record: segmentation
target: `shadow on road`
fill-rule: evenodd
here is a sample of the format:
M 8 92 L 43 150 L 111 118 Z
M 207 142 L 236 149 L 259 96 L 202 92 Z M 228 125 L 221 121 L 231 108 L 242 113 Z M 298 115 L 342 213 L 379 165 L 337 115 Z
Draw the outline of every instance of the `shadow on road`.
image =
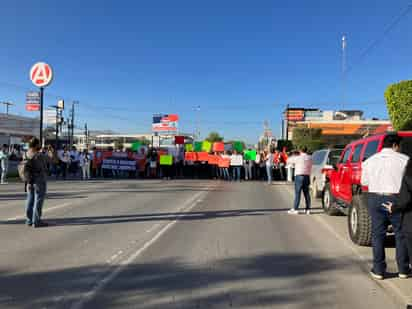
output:
M 137 214 L 123 215 L 99 216 L 78 217 L 60 218 L 49 218 L 45 219 L 51 226 L 76 225 L 88 225 L 111 224 L 134 222 L 166 221 L 186 221 L 201 220 L 220 219 L 233 217 L 258 216 L 270 215 L 277 212 L 285 212 L 290 209 L 237 209 L 233 210 L 209 211 L 178 212 L 160 213 Z M 10 225 L 13 224 L 23 224 L 24 220 L 11 220 L 9 221 L 0 221 L 0 224 Z
M 306 308 L 332 308 L 334 304 L 335 285 L 323 274 L 338 269 L 345 269 L 357 264 L 354 260 L 348 259 L 338 261 L 305 254 L 285 254 L 279 253 L 212 260 L 202 264 L 189 264 L 176 258 L 163 259 L 146 263 L 134 263 L 124 269 L 115 280 L 107 285 L 86 308 L 111 308 L 120 306 L 152 309 L 157 308 L 224 308 L 229 307 L 238 308 L 255 306 L 300 305 Z M 96 282 L 106 277 L 111 269 L 106 265 L 96 265 L 90 267 L 64 268 L 46 272 L 15 274 L 6 270 L 0 270 L 2 285 L 0 292 L 0 307 L 12 306 L 20 308 L 65 307 L 94 286 Z M 331 297 L 316 298 L 314 295 L 331 295 Z

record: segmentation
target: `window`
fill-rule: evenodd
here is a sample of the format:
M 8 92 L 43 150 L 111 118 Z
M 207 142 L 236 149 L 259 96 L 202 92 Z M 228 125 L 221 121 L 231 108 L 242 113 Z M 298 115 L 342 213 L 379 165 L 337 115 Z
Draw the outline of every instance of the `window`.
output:
M 367 160 L 370 157 L 377 152 L 378 147 L 379 143 L 379 140 L 375 140 L 373 141 L 372 141 L 367 144 L 363 158 L 363 161 Z
M 329 152 L 328 159 L 327 164 L 330 165 L 334 165 L 338 163 L 342 152 L 341 150 L 333 150 Z
M 364 144 L 360 144 L 355 147 L 354 153 L 352 157 L 352 163 L 358 163 L 360 161 L 360 157 L 362 149 Z
M 318 151 L 313 154 L 312 159 L 313 165 L 320 165 L 323 161 L 325 157 L 325 151 Z
M 347 148 L 347 150 L 345 152 L 341 162 L 342 163 L 344 164 L 345 163 L 349 160 L 350 155 L 352 148 Z

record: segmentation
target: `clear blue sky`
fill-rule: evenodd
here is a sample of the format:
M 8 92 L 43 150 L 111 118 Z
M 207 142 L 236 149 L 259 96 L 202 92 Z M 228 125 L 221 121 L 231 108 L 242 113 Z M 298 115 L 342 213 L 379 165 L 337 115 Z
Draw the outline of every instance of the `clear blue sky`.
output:
M 408 6 L 409 0 L 388 1 L 384 0 L 340 1 L 321 0 L 275 1 L 271 0 L 253 1 L 235 0 L 185 1 L 94 1 L 2 1 L 0 5 L 0 68 L 0 100 L 12 100 L 17 105 L 11 110 L 24 115 L 25 90 L 33 88 L 28 78 L 29 69 L 34 62 L 42 60 L 54 66 L 55 82 L 47 88 L 46 105 L 54 105 L 58 97 L 80 100 L 78 126 L 88 122 L 91 129 L 112 129 L 121 132 L 150 132 L 151 113 L 178 113 L 181 117 L 181 130 L 192 133 L 196 117 L 193 107 L 201 105 L 200 125 L 202 136 L 214 129 L 228 138 L 242 138 L 254 143 L 263 130 L 263 121 L 268 120 L 275 133 L 279 134 L 281 113 L 287 103 L 297 106 L 337 109 L 342 108 L 341 65 L 341 38 L 344 33 L 348 36 L 348 64 L 352 68 L 348 75 L 346 108 L 364 109 L 368 117 L 387 118 L 383 93 L 388 84 L 411 77 L 412 34 L 411 29 L 412 13 L 406 16 L 359 62 L 360 55 L 371 42 L 382 35 L 387 25 Z

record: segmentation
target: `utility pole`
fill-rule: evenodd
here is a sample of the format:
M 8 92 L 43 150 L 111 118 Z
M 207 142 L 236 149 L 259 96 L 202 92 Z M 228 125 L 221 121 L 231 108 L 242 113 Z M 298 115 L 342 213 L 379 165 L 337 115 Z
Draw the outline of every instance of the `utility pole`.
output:
M 79 104 L 79 102 L 78 101 L 74 101 L 72 102 L 71 113 L 69 123 L 69 138 L 70 148 L 73 146 L 74 142 L 74 130 L 75 112 L 75 105 Z
M 5 112 L 7 116 L 9 113 L 9 107 L 15 105 L 11 102 L 3 101 L 5 102 L 0 102 L 2 104 L 5 106 Z
M 287 104 L 286 107 L 285 115 L 284 118 L 285 116 L 286 130 L 286 141 L 288 141 L 289 125 L 288 121 L 289 122 L 288 118 L 289 116 L 289 104 Z
M 85 132 L 84 130 L 85 138 L 85 144 L 87 148 L 88 145 L 88 130 L 87 123 L 85 123 Z

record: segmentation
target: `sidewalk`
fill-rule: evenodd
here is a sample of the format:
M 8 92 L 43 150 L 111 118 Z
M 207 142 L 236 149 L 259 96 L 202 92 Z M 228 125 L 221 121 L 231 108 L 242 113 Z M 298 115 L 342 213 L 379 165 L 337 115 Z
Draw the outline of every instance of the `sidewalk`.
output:
M 319 225 L 319 230 L 327 230 L 331 236 L 337 238 L 337 246 L 344 246 L 353 252 L 355 258 L 359 259 L 359 262 L 366 275 L 369 276 L 369 272 L 372 264 L 372 249 L 369 247 L 363 247 L 355 245 L 350 239 L 348 235 L 347 224 L 347 216 L 329 216 L 320 211 L 311 216 Z M 388 237 L 388 242 L 386 252 L 386 260 L 388 267 L 388 276 L 382 281 L 374 281 L 401 302 L 412 306 L 412 277 L 408 279 L 399 279 L 395 256 L 395 247 L 393 237 Z M 293 184 L 280 183 L 279 185 L 284 185 L 290 194 L 292 200 L 294 197 L 294 191 Z M 311 202 L 313 203 L 312 208 L 322 208 L 321 200 L 317 199 L 317 200 Z M 303 198 L 301 203 L 304 203 Z

